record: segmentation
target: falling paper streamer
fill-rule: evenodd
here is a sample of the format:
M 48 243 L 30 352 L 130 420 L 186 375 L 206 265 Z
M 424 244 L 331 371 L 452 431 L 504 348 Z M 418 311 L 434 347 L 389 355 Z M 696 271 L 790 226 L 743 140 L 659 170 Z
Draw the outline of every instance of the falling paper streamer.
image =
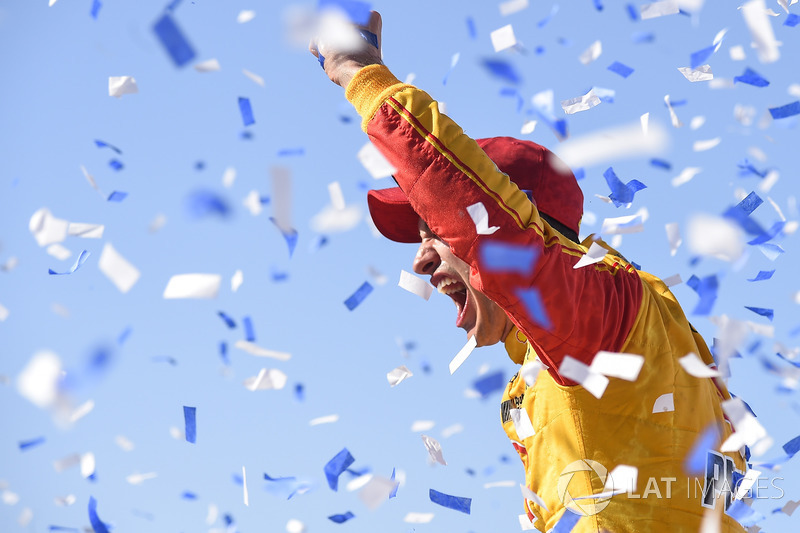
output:
M 76 223 L 69 223 L 67 231 L 68 235 L 84 238 L 102 238 L 104 232 L 105 226 L 98 224 Z
M 744 252 L 744 236 L 741 227 L 727 219 L 705 215 L 696 215 L 690 219 L 687 232 L 688 247 L 696 254 L 715 257 L 727 261 L 735 261 L 741 257 Z
M 423 524 L 430 523 L 434 517 L 434 513 L 428 513 L 408 512 L 404 517 L 403 521 L 407 523 L 418 524 Z
M 424 445 L 431 459 L 436 462 L 444 466 L 448 465 L 443 456 L 442 449 L 440 443 L 435 439 L 426 435 L 422 434 L 421 437 Z
M 54 217 L 47 208 L 41 208 L 32 215 L 29 221 L 29 230 L 34 236 L 39 246 L 46 246 L 52 244 L 63 242 L 66 238 L 68 233 L 69 222 Z
M 387 373 L 387 380 L 391 387 L 395 387 L 403 381 L 413 376 L 413 374 L 406 366 L 402 365 L 398 367 Z
M 244 380 L 244 385 L 249 391 L 264 390 L 280 390 L 285 387 L 287 380 L 287 375 L 278 369 L 270 369 L 262 368 L 257 376 L 249 377 Z
M 216 298 L 221 281 L 221 276 L 217 274 L 180 274 L 171 277 L 164 291 L 163 296 L 166 299 L 182 299 L 186 298 L 203 299 L 207 299 Z
M 8 317 L 10 313 L 8 309 L 0 303 L 0 322 L 4 322 Z
M 680 174 L 671 180 L 671 184 L 673 187 L 677 187 L 686 183 L 693 179 L 696 175 L 702 171 L 702 169 L 698 167 L 688 167 L 683 169 Z
M 249 498 L 247 484 L 246 474 L 246 470 L 244 466 L 242 466 L 242 473 L 243 495 L 243 502 L 245 506 L 249 506 Z
M 195 64 L 194 67 L 195 70 L 202 73 L 219 71 L 221 70 L 221 66 L 219 62 L 216 58 L 214 58 Z
M 669 412 L 675 411 L 674 400 L 674 393 L 667 393 L 658 397 L 655 401 L 653 407 L 652 413 Z
M 128 483 L 132 485 L 138 485 L 142 484 L 146 480 L 157 478 L 157 474 L 153 472 L 148 473 L 140 474 L 137 473 L 129 475 L 125 478 Z
M 698 378 L 705 378 L 720 377 L 721 375 L 718 370 L 710 368 L 694 353 L 688 353 L 686 356 L 679 358 L 679 362 L 685 371 L 691 375 Z
M 430 488 L 429 493 L 429 497 L 432 502 L 437 504 L 466 514 L 470 514 L 471 503 L 472 499 L 468 498 L 449 495 Z
M 97 503 L 96 499 L 92 496 L 90 496 L 88 507 L 88 512 L 90 523 L 94 533 L 109 533 L 109 531 L 105 524 L 102 522 L 97 513 Z
M 334 414 L 315 418 L 309 421 L 309 425 L 312 426 L 337 422 L 339 419 L 339 415 Z
M 397 172 L 397 169 L 389 163 L 386 159 L 371 142 L 367 142 L 359 151 L 357 155 L 358 159 L 364 167 L 374 179 L 378 179 L 391 176 Z
M 271 358 L 283 361 L 288 361 L 291 357 L 290 353 L 281 352 L 265 349 L 251 342 L 244 340 L 237 340 L 234 346 L 254 356 Z
M 76 261 L 73 265 L 68 271 L 64 272 L 57 272 L 51 269 L 47 270 L 50 275 L 69 275 L 73 273 L 79 269 L 85 262 L 88 258 L 90 254 L 87 250 L 83 250 Z
M 68 249 L 58 243 L 48 245 L 47 249 L 47 253 L 55 258 L 63 261 L 67 259 L 72 256 L 72 252 Z
M 304 523 L 296 519 L 290 519 L 286 525 L 286 529 L 287 533 L 306 533 L 306 528 Z
M 740 398 L 734 398 L 722 402 L 722 408 L 728 418 L 735 429 L 734 433 L 725 440 L 720 447 L 720 452 L 732 452 L 737 451 L 744 446 L 754 447 L 760 441 L 766 441 L 770 444 L 770 440 L 765 429 L 751 413 L 749 409 Z M 753 455 L 760 455 L 759 450 L 753 449 Z
M 696 141 L 693 145 L 693 150 L 696 152 L 700 152 L 709 150 L 717 146 L 721 143 L 721 137 L 711 139 Z
M 511 14 L 516 13 L 525 9 L 529 6 L 529 0 L 507 0 L 500 3 L 498 7 L 502 16 L 507 16 Z
M 619 235 L 642 232 L 645 229 L 643 225 L 649 217 L 649 211 L 643 207 L 633 215 L 604 219 L 601 230 L 602 235 Z
M 746 68 L 743 74 L 739 76 L 734 76 L 734 83 L 742 83 L 750 85 L 757 87 L 764 87 L 769 86 L 769 81 L 764 78 L 756 72 L 750 68 Z
M 538 121 L 533 120 L 529 120 L 524 123 L 520 131 L 521 135 L 526 135 L 534 132 L 537 122 Z
M 766 8 L 764 0 L 751 0 L 742 6 L 741 11 L 750 32 L 755 47 L 758 53 L 759 60 L 763 63 L 769 63 L 777 61 L 780 58 L 779 45 L 775 38 L 771 23 L 766 12 Z
M 332 490 L 337 491 L 339 477 L 349 466 L 353 464 L 355 460 L 346 447 L 344 448 L 326 464 L 324 468 L 324 472 L 329 486 Z
M 460 367 L 469 356 L 477 345 L 477 341 L 475 337 L 471 336 L 465 345 L 456 355 L 451 361 L 449 365 L 449 370 L 451 375 Z
M 693 69 L 690 67 L 679 67 L 678 69 L 688 81 L 693 82 L 709 81 L 714 78 L 710 65 L 705 64 Z
M 561 101 L 561 107 L 565 114 L 574 114 L 579 112 L 588 110 L 600 104 L 601 100 L 595 93 L 593 89 L 584 95 L 570 99 Z
M 335 523 L 341 524 L 345 522 L 355 517 L 355 516 L 350 510 L 342 514 L 335 514 L 327 517 L 327 518 Z
M 435 422 L 431 420 L 415 420 L 412 424 L 410 431 L 414 432 L 429 431 L 435 426 Z
M 433 291 L 433 286 L 424 280 L 404 270 L 401 270 L 398 286 L 428 301 Z
M 676 14 L 680 12 L 679 4 L 678 0 L 664 0 L 642 5 L 640 6 L 640 16 L 642 20 L 645 20 L 658 17 Z
M 665 227 L 669 244 L 670 244 L 670 255 L 675 256 L 679 247 L 682 243 L 682 240 L 678 223 L 668 223 Z
M 248 69 L 243 69 L 242 71 L 244 75 L 250 79 L 255 83 L 262 87 L 265 87 L 265 83 L 264 79 L 260 76 L 254 73 L 247 70 Z
M 128 76 L 110 76 L 108 79 L 108 86 L 109 96 L 120 98 L 122 96 L 126 94 L 135 94 L 139 92 L 135 78 Z
M 499 52 L 506 49 L 513 47 L 517 42 L 512 25 L 509 24 L 491 32 L 490 37 L 495 52 Z
M 674 109 L 670 100 L 670 96 L 668 94 L 664 96 L 664 101 L 668 109 L 670 115 L 672 126 L 675 128 L 679 128 L 683 126 L 683 124 L 678 117 Z
M 602 44 L 600 40 L 598 40 L 593 43 L 579 56 L 579 60 L 582 64 L 587 65 L 594 61 L 601 55 L 602 51 Z
M 238 13 L 237 18 L 237 23 L 242 24 L 246 23 L 254 19 L 256 15 L 256 12 L 252 10 L 243 10 Z
M 42 444 L 46 441 L 45 437 L 41 436 L 36 438 L 25 441 L 21 441 L 17 444 L 20 451 L 24 451 Z
M 468 206 L 467 211 L 470 217 L 475 225 L 477 234 L 480 235 L 491 235 L 501 228 L 498 226 L 489 226 L 488 213 L 482 202 L 478 202 L 478 203 Z
M 598 373 L 608 377 L 614 377 L 629 381 L 636 381 L 644 363 L 644 357 L 637 354 L 619 353 L 604 351 L 598 351 L 589 367 L 590 372 Z
M 542 498 L 525 485 L 519 484 L 523 497 L 533 502 L 537 505 L 548 511 L 549 510 L 546 504 Z
M 153 30 L 162 46 L 168 54 L 176 67 L 182 67 L 193 60 L 196 56 L 196 52 L 170 14 L 167 11 L 153 26 Z
M 346 299 L 344 303 L 348 310 L 352 311 L 361 304 L 366 297 L 373 291 L 372 285 L 368 282 L 364 282 L 351 296 Z
M 510 415 L 513 422 L 518 439 L 521 441 L 535 434 L 535 432 L 528 414 L 526 410 L 522 409 L 510 409 Z
M 769 112 L 773 119 L 781 119 L 800 114 L 800 101 L 796 101 L 786 105 L 774 108 L 769 108 Z
M 139 270 L 118 253 L 110 243 L 106 243 L 101 254 L 98 264 L 100 271 L 124 294 L 128 292 L 138 280 L 140 276 Z
M 389 500 L 391 493 L 399 487 L 399 482 L 389 479 L 377 476 L 373 476 L 358 494 L 360 500 L 371 510 L 377 509 L 380 505 Z
M 594 241 L 588 250 L 572 268 L 576 269 L 601 262 L 606 255 L 607 251 L 604 247 Z
M 620 62 L 616 61 L 610 65 L 609 64 L 608 70 L 617 74 L 624 78 L 628 78 L 634 71 L 634 69 Z
M 190 443 L 196 443 L 196 407 L 183 406 L 184 417 L 185 425 L 185 440 Z
M 564 164 L 571 168 L 578 168 L 598 165 L 626 158 L 657 155 L 669 146 L 669 137 L 665 129 L 656 123 L 649 124 L 645 135 L 640 122 L 629 125 L 602 130 L 570 139 L 559 145 L 555 151 Z
M 87 478 L 91 478 L 95 474 L 96 468 L 96 462 L 94 454 L 92 452 L 88 452 L 81 455 L 80 458 L 80 469 L 82 477 Z
M 244 126 L 254 125 L 255 121 L 251 104 L 249 98 L 243 97 L 238 97 L 238 104 L 240 112 L 243 122 Z
M 559 374 L 581 385 L 589 392 L 598 399 L 602 397 L 609 382 L 608 378 L 598 373 L 593 371 L 590 367 L 579 360 L 567 355 L 564 358 L 559 368 Z

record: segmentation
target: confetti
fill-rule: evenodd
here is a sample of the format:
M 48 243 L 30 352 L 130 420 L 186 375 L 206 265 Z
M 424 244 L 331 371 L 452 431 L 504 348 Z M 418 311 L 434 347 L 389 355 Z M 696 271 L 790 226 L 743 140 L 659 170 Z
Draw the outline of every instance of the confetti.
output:
M 664 0 L 640 6 L 640 16 L 642 20 L 644 20 L 669 15 L 677 14 L 680 12 L 678 0 Z
M 107 201 L 112 202 L 122 202 L 126 197 L 127 199 L 128 194 L 127 192 L 117 191 L 112 191 L 107 198 Z
M 424 280 L 404 270 L 401 270 L 398 286 L 428 301 L 433 291 L 433 286 Z
M 481 61 L 482 66 L 494 77 L 502 81 L 512 84 L 518 84 L 522 82 L 522 77 L 511 63 L 501 59 L 488 58 Z M 456 65 L 452 64 L 451 69 Z M 518 94 L 515 90 L 514 94 Z
M 649 211 L 643 207 L 636 214 L 619 217 L 609 218 L 604 219 L 601 230 L 601 234 L 606 235 L 618 235 L 642 232 L 644 229 L 643 223 L 649 218 Z
M 774 108 L 769 108 L 769 112 L 773 119 L 781 119 L 800 114 L 800 101 L 796 101 L 789 104 L 782 106 Z
M 485 398 L 495 392 L 500 392 L 505 388 L 507 380 L 503 371 L 497 371 L 492 373 L 486 374 L 475 380 L 472 385 L 473 389 L 479 393 L 481 398 Z
M 705 140 L 695 141 L 693 145 L 693 151 L 698 152 L 706 151 L 712 149 L 717 146 L 721 143 L 721 137 Z
M 358 151 L 357 158 L 368 172 L 374 179 L 378 179 L 391 176 L 397 172 L 397 169 L 392 165 L 386 159 L 371 142 L 368 142 Z
M 491 235 L 501 228 L 497 226 L 489 226 L 488 213 L 483 203 L 479 202 L 478 203 L 468 206 L 467 211 L 470 217 L 475 225 L 477 234 L 480 235 Z
M 288 353 L 275 351 L 262 348 L 249 341 L 244 340 L 240 340 L 235 342 L 235 347 L 247 352 L 251 355 L 271 358 L 283 361 L 289 360 L 292 356 Z
M 402 365 L 398 367 L 387 373 L 386 378 L 392 388 L 396 386 L 403 381 L 413 376 L 413 374 L 406 366 Z
M 606 129 L 576 137 L 566 141 L 558 146 L 554 151 L 563 162 L 570 168 L 577 168 L 597 165 L 626 158 L 656 155 L 665 149 L 669 142 L 666 130 L 657 124 L 649 124 L 644 133 L 640 122 L 624 126 Z
M 205 299 L 216 298 L 221 281 L 221 276 L 217 274 L 179 274 L 171 277 L 163 293 L 163 298 L 168 299 L 182 299 L 186 298 Z
M 664 101 L 667 107 L 670 115 L 672 126 L 675 128 L 679 128 L 683 126 L 683 124 L 678 117 L 674 110 L 673 105 L 670 100 L 670 96 L 665 94 Z
M 527 289 L 517 289 L 516 295 L 524 304 L 529 317 L 541 327 L 547 330 L 551 329 L 551 324 L 544 306 L 539 292 L 537 288 L 531 288 Z
M 113 145 L 104 141 L 95 139 L 95 145 L 99 148 L 108 148 L 120 155 L 123 153 L 120 149 Z
M 324 468 L 325 475 L 329 486 L 332 490 L 337 491 L 338 489 L 338 481 L 339 477 L 349 466 L 353 464 L 355 460 L 346 447 L 344 448 L 326 464 Z
M 394 491 L 399 487 L 399 482 L 389 479 L 377 476 L 372 476 L 366 484 L 358 494 L 359 498 L 370 510 L 374 510 L 389 499 Z
M 741 257 L 744 252 L 743 234 L 739 226 L 726 218 L 715 217 L 706 215 L 696 215 L 689 220 L 687 232 L 688 247 L 696 254 L 715 257 L 727 261 L 735 261 Z
M 512 25 L 509 24 L 491 32 L 490 37 L 495 52 L 499 52 L 506 49 L 513 47 L 517 42 Z
M 750 68 L 746 68 L 743 74 L 734 77 L 734 83 L 738 82 L 750 85 L 757 87 L 765 87 L 769 85 L 769 81 L 768 81 Z
M 672 187 L 677 187 L 686 183 L 690 181 L 698 174 L 703 170 L 697 167 L 688 167 L 683 169 L 680 174 L 671 180 Z
M 426 435 L 422 434 L 421 437 L 424 445 L 430 457 L 433 461 L 438 463 L 444 466 L 448 465 L 443 456 L 442 449 L 440 443 L 435 439 Z
M 310 426 L 314 426 L 323 424 L 334 423 L 339 420 L 339 415 L 333 414 L 335 415 L 328 415 L 312 419 L 309 423 Z
M 468 498 L 449 495 L 430 488 L 429 495 L 431 501 L 441 506 L 449 508 L 466 514 L 470 514 L 471 503 L 472 499 Z
M 580 385 L 598 399 L 602 397 L 609 382 L 608 378 L 594 371 L 587 365 L 579 360 L 567 355 L 563 359 L 559 368 L 559 373 L 566 378 L 574 381 Z
M 247 97 L 238 97 L 238 103 L 239 109 L 241 114 L 244 126 L 248 126 L 255 123 L 255 121 L 250 101 Z
M 0 305 L 0 322 L 4 322 L 8 317 L 10 313 L 10 312 L 6 307 L 1 304 Z
M 702 378 L 720 377 L 721 375 L 718 370 L 710 368 L 694 353 L 688 353 L 686 356 L 679 358 L 679 362 L 686 372 L 695 377 Z
M 190 443 L 196 443 L 196 408 L 194 407 L 183 406 L 184 417 L 185 425 L 185 440 Z
M 523 10 L 529 7 L 529 0 L 507 0 L 500 3 L 498 7 L 502 16 L 506 16 Z
M 675 256 L 679 247 L 682 243 L 682 239 L 678 223 L 669 223 L 665 225 L 668 241 L 670 245 L 670 255 Z
M 774 313 L 773 309 L 745 306 L 745 308 L 757 314 L 766 318 L 771 321 L 772 321 L 774 317 Z
M 752 450 L 754 455 L 760 455 L 755 447 L 759 441 L 770 443 L 771 441 L 766 432 L 747 405 L 739 398 L 734 398 L 722 402 L 722 408 L 735 429 L 734 433 L 730 435 L 720 447 L 720 451 L 725 452 L 734 452 L 746 445 L 755 448 Z
M 672 412 L 675 410 L 674 403 L 674 393 L 666 393 L 658 397 L 654 403 L 652 413 L 667 412 Z
M 82 477 L 89 479 L 92 479 L 96 471 L 96 460 L 94 455 L 91 451 L 80 456 L 80 469 Z
M 689 67 L 679 67 L 678 69 L 687 80 L 691 82 L 695 82 L 708 81 L 714 79 L 714 77 L 710 65 L 702 65 L 695 68 Z
M 472 352 L 477 345 L 477 341 L 474 336 L 471 336 L 465 345 L 456 355 L 449 364 L 449 370 L 451 375 L 463 364 Z
M 759 60 L 763 63 L 769 63 L 777 61 L 780 57 L 780 53 L 778 48 L 779 44 L 776 40 L 772 28 L 771 23 L 766 13 L 766 9 L 764 0 L 751 0 L 744 4 L 741 9 L 742 13 L 751 35 L 753 42 L 758 53 Z
M 428 513 L 408 512 L 404 517 L 403 521 L 407 523 L 418 524 L 424 524 L 428 523 L 432 521 L 434 517 L 434 513 Z
M 169 13 L 165 13 L 153 26 L 153 30 L 161 44 L 170 57 L 176 67 L 182 67 L 193 60 L 197 54 L 174 20 Z
M 139 270 L 118 253 L 110 243 L 106 243 L 101 254 L 98 264 L 100 270 L 123 294 L 128 292 L 138 280 L 140 276 Z
M 248 69 L 243 69 L 243 74 L 250 79 L 255 83 L 262 87 L 265 87 L 265 83 L 264 79 L 260 76 L 254 73 L 247 70 Z
M 617 61 L 608 66 L 607 69 L 619 75 L 624 78 L 628 78 L 634 71 L 634 69 Z
M 283 372 L 277 369 L 270 369 L 262 368 L 257 376 L 245 379 L 243 383 L 246 388 L 251 391 L 262 390 L 280 390 L 285 387 L 287 380 L 287 375 Z
M 565 114 L 573 114 L 593 108 L 600 104 L 601 102 L 600 98 L 595 94 L 594 90 L 591 90 L 584 95 L 570 99 L 561 101 L 561 107 Z
M 352 512 L 348 511 L 343 514 L 337 514 L 329 516 L 327 518 L 336 523 L 340 524 L 345 522 L 351 519 L 355 516 Z
M 590 372 L 598 373 L 608 377 L 614 377 L 629 381 L 636 381 L 644 363 L 644 357 L 636 354 L 619 353 L 604 351 L 599 351 L 595 356 L 589 367 Z
M 108 86 L 109 96 L 120 98 L 122 96 L 126 94 L 135 94 L 139 92 L 135 78 L 128 76 L 110 76 L 108 79 Z
M 628 182 L 627 184 L 622 182 L 615 173 L 612 167 L 609 167 L 603 175 L 612 192 L 609 197 L 616 207 L 629 204 L 633 201 L 635 193 L 646 188 L 646 185 L 635 179 Z
M 582 64 L 587 65 L 596 60 L 601 55 L 602 51 L 602 44 L 600 40 L 597 40 L 590 45 L 579 57 L 579 60 Z
M 44 436 L 24 441 L 18 441 L 18 447 L 20 451 L 26 451 L 39 445 L 43 444 L 46 440 Z
M 97 513 L 97 503 L 96 499 L 92 496 L 90 496 L 88 506 L 88 513 L 91 526 L 95 533 L 109 533 L 107 526 L 102 522 Z
M 361 304 L 366 297 L 373 291 L 372 285 L 368 282 L 364 282 L 351 296 L 346 299 L 344 303 L 348 310 L 352 311 Z
M 517 272 L 523 275 L 529 275 L 532 271 L 538 257 L 538 252 L 535 248 L 504 243 L 493 241 L 484 241 L 480 246 L 480 254 L 481 266 L 491 271 Z
M 517 435 L 520 441 L 534 435 L 535 431 L 530 420 L 528 413 L 523 409 L 511 409 L 509 412 Z
M 68 271 L 64 272 L 57 272 L 51 269 L 48 269 L 48 273 L 51 275 L 69 275 L 73 273 L 79 269 L 85 262 L 88 258 L 90 254 L 87 250 L 83 250 L 76 261 L 73 265 Z
M 193 68 L 197 71 L 202 73 L 219 71 L 221 70 L 221 66 L 219 62 L 216 58 L 212 58 L 195 64 Z

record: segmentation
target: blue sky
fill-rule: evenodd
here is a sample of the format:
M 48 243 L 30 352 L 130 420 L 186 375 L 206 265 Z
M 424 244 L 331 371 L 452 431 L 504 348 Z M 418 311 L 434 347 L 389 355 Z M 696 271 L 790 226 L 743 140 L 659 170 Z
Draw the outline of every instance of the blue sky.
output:
M 44 532 L 52 526 L 80 529 L 89 524 L 87 504 L 95 496 L 99 517 L 119 531 L 224 531 L 226 513 L 240 531 L 284 531 L 290 518 L 302 521 L 309 532 L 339 528 L 355 531 L 517 531 L 523 470 L 498 421 L 499 392 L 482 399 L 469 392 L 478 377 L 499 370 L 507 380 L 517 371 L 500 346 L 477 349 L 453 377 L 446 366 L 465 342 L 451 303 L 435 293 L 428 302 L 396 286 L 402 269 L 409 270 L 415 248 L 376 237 L 366 217 L 365 190 L 390 186 L 391 179 L 373 179 L 356 156 L 367 141 L 354 112 L 289 27 L 315 5 L 286 2 L 173 2 L 172 15 L 197 54 L 186 65 L 176 68 L 151 28 L 168 7 L 165 2 L 102 3 L 94 18 L 90 0 L 5 2 L 0 8 L 0 64 L 5 82 L 0 90 L 0 266 L 0 399 L 0 530 Z M 604 219 L 648 211 L 643 232 L 624 235 L 618 249 L 644 269 L 662 277 L 718 276 L 719 290 L 710 314 L 693 314 L 699 295 L 684 283 L 672 288 L 692 321 L 708 341 L 718 335 L 713 316 L 775 328 L 772 336 L 749 333 L 738 348 L 744 357 L 731 361 L 730 390 L 750 404 L 775 443 L 759 460 L 773 460 L 798 432 L 797 369 L 775 355 L 791 355 L 798 345 L 797 162 L 798 117 L 772 120 L 768 110 L 800 100 L 797 71 L 800 31 L 777 1 L 765 4 L 780 56 L 776 61 L 761 62 L 741 9 L 731 2 L 694 2 L 695 12 L 634 21 L 625 2 L 539 2 L 506 16 L 495 2 L 374 2 L 373 7 L 384 15 L 383 60 L 401 80 L 408 77 L 446 105 L 446 112 L 475 137 L 512 134 L 561 150 L 562 142 L 537 114 L 532 96 L 552 90 L 555 119 L 566 119 L 571 139 L 639 122 L 644 113 L 667 140 L 660 149 L 585 166 L 583 236 L 600 231 Z M 749 217 L 765 229 L 787 222 L 771 241 L 782 253 L 747 244 L 737 262 L 700 255 L 690 247 L 688 228 L 697 215 L 718 217 L 752 190 L 765 201 Z M 72 409 L 93 401 L 92 411 L 71 424 L 51 408 L 39 408 L 18 392 L 18 377 L 41 350 L 56 354 L 67 376 L 64 397 Z M 396 497 L 372 511 L 345 485 L 354 477 L 347 472 L 337 493 L 328 488 L 322 467 L 345 446 L 355 458 L 353 468 L 387 478 L 394 468 L 406 475 Z M 38 244 L 28 225 L 42 207 L 62 221 L 104 225 L 102 238 L 67 237 L 60 243 L 72 256 L 60 260 Z M 797 460 L 768 475 L 784 490 L 754 504 L 766 531 L 793 531 L 797 519 L 772 511 L 800 497 Z M 222 283 L 215 299 L 164 299 L 162 295 L 172 275 L 191 273 L 219 274 Z M 359 222 L 346 231 L 316 231 L 311 219 L 329 205 L 329 183 L 336 182 Z M 141 273 L 125 294 L 101 271 L 99 259 L 108 243 Z M 635 178 L 646 185 L 627 208 L 602 201 L 611 192 L 602 175 L 610 165 L 624 183 Z M 728 29 L 709 63 L 715 80 L 691 83 L 677 70 Z M 614 99 L 567 116 L 559 102 L 584 95 L 593 87 L 614 90 Z M 257 346 L 291 354 L 289 361 L 255 357 L 233 346 L 245 337 L 243 317 L 251 318 Z M 278 369 L 288 377 L 284 389 L 249 391 L 242 383 L 263 368 Z M 473 499 L 471 516 L 435 505 L 427 498 L 429 488 Z M 431 465 L 414 421 L 434 422 L 424 433 L 440 441 L 448 466 Z M 86 480 L 77 465 L 57 473 L 53 461 L 93 453 L 96 479 Z M 183 406 L 197 407 L 196 443 L 171 437 L 170 428 L 184 429 Z M 496 53 L 489 33 L 511 23 L 519 46 Z M 134 76 L 139 93 L 110 97 L 107 82 L 111 76 Z M 263 475 L 294 476 L 309 491 L 287 498 L 290 488 L 265 481 Z M 298 233 L 293 254 L 272 218 L 286 215 Z M 375 288 L 352 312 L 342 303 L 366 281 Z M 664 225 L 677 222 L 684 240 L 673 257 Z M 414 376 L 392 389 L 385 374 L 403 364 Z M 515 82 L 486 69 L 486 60 L 502 61 L 517 73 Z M 245 127 L 237 105 L 239 97 L 249 98 L 256 123 Z M 769 83 L 763 87 L 732 80 L 749 68 Z M 587 66 L 577 58 L 598 39 L 603 53 Z M 429 525 L 402 521 L 409 512 L 435 513 Z M 290 195 L 275 194 L 275 175 L 290 176 Z M 69 270 L 83 250 L 90 252 L 85 263 L 69 276 L 48 275 Z M 688 166 L 702 170 L 681 186 L 671 184 Z M 264 201 L 257 216 L 242 202 L 252 193 Z M 337 526 L 326 517 L 350 510 L 356 518 Z M 634 69 L 627 78 L 607 69 L 615 60 Z M 200 73 L 194 65 L 216 58 L 221 70 Z M 683 127 L 673 127 L 664 96 L 669 95 Z M 135 486 L 125 479 L 134 473 L 157 475 Z M 196 210 L 208 196 L 218 199 L 217 210 Z M 311 419 L 336 414 L 339 421 L 311 426 Z M 696 152 L 695 142 L 718 140 L 717 147 Z M 126 452 L 114 440 L 121 434 L 136 447 Z M 112 190 L 129 193 L 121 202 L 105 201 Z M 249 505 L 243 503 L 242 466 L 247 474 Z M 773 309 L 772 321 L 744 307 Z M 244 278 L 236 292 L 229 282 L 238 269 Z M 236 169 L 232 186 L 222 184 L 228 168 Z M 236 16 L 251 9 L 256 17 L 241 24 Z M 104 195 L 93 189 L 80 168 L 84 166 Z M 243 68 L 263 78 L 263 87 L 242 73 Z M 761 271 L 773 271 L 769 280 L 750 282 Z M 20 443 L 42 437 L 44 442 L 21 450 Z M 221 310 L 237 323 L 231 330 L 219 316 Z M 529 120 L 538 120 L 533 133 L 520 133 Z M 215 522 L 206 523 L 211 505 L 219 511 Z M 739 171 L 748 164 L 766 177 Z M 72 494 L 74 505 L 55 504 Z M 711 231 L 700 224 L 699 242 Z M 99 139 L 122 151 L 95 145 Z

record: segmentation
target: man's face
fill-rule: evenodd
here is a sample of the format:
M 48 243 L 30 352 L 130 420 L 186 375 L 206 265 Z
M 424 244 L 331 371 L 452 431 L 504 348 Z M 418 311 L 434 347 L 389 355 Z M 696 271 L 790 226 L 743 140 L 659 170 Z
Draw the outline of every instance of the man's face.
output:
M 418 274 L 431 276 L 430 282 L 441 293 L 451 297 L 457 308 L 456 326 L 465 330 L 468 337 L 475 336 L 478 346 L 486 346 L 505 340 L 513 325 L 501 307 L 469 284 L 470 268 L 468 264 L 454 255 L 448 246 L 430 230 L 425 222 L 420 219 L 419 226 L 421 242 L 413 263 L 413 269 Z

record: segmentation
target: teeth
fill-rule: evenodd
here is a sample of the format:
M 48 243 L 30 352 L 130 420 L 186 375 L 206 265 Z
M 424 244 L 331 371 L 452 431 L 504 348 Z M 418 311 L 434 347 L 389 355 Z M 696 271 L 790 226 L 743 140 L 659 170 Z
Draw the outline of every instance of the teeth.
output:
M 447 295 L 460 290 L 459 282 L 453 279 L 445 278 L 439 282 L 437 288 L 438 292 Z

